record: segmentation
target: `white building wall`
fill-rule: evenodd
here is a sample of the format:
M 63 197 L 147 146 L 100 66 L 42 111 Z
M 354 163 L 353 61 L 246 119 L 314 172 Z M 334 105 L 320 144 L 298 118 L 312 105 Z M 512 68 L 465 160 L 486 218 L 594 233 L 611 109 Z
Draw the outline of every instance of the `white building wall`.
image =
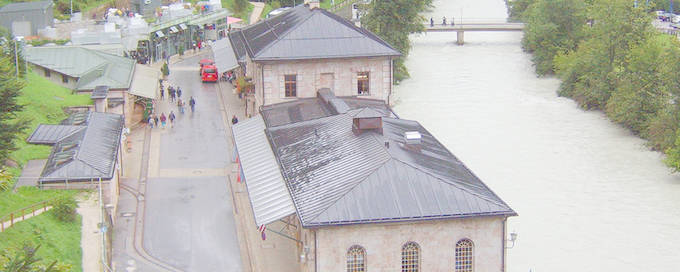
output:
M 369 84 L 370 88 L 370 94 L 362 97 L 387 101 L 391 88 L 391 60 L 387 57 L 373 57 L 371 58 L 331 59 L 268 62 L 264 62 L 260 65 L 248 61 L 247 75 L 253 78 L 258 98 L 258 106 L 263 103 L 267 105 L 290 101 L 298 98 L 315 97 L 318 89 L 322 88 L 322 74 L 332 74 L 331 87 L 337 96 L 357 96 L 357 72 L 370 72 Z M 285 97 L 284 74 L 297 74 L 297 97 Z
M 423 222 L 392 224 L 366 224 L 321 228 L 316 230 L 316 271 L 344 271 L 346 267 L 346 252 L 352 245 L 359 245 L 365 248 L 367 255 L 366 261 L 367 271 L 401 271 L 401 248 L 407 242 L 412 241 L 419 244 L 421 257 L 420 262 L 421 271 L 454 271 L 455 257 L 455 244 L 462 239 L 470 239 L 474 244 L 474 271 L 486 272 L 503 271 L 504 246 L 504 217 L 481 217 L 462 219 L 427 221 Z M 314 271 L 313 256 L 310 256 L 310 262 L 303 266 L 303 271 Z M 305 243 L 313 246 L 313 240 Z M 314 239 L 312 231 L 309 238 Z

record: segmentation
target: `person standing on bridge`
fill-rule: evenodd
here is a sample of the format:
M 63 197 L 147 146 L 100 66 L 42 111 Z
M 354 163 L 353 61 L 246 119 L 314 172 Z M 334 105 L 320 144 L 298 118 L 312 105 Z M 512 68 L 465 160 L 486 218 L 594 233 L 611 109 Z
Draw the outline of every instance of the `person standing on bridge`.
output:
M 455 19 L 453 15 L 451 18 L 451 26 L 455 26 Z
M 446 19 L 444 16 L 442 20 L 442 25 L 445 25 L 443 26 L 447 25 Z
M 433 27 L 434 26 L 434 22 L 432 16 L 430 19 L 430 26 Z

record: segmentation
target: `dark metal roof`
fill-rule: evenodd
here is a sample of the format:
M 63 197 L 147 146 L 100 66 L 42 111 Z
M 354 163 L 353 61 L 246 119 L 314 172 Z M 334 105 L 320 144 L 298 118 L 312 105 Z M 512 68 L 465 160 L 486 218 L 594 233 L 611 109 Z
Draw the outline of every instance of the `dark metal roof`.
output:
M 102 99 L 107 97 L 109 91 L 109 87 L 107 86 L 96 86 L 92 92 L 91 97 L 93 99 Z
M 383 113 L 379 116 L 393 117 L 397 117 L 385 103 L 380 100 L 367 99 L 354 97 L 335 97 L 332 92 L 324 92 L 324 90 L 318 91 L 319 97 L 313 98 L 302 98 L 294 101 L 263 106 L 260 112 L 264 119 L 267 127 L 273 127 L 310 120 L 326 117 L 333 115 L 344 113 L 352 109 L 365 108 L 369 108 L 375 112 Z
M 45 144 L 52 145 L 57 143 L 61 139 L 85 128 L 84 126 L 60 125 L 56 125 L 40 124 L 32 134 L 27 138 L 26 142 L 33 144 Z
M 278 159 L 301 222 L 305 227 L 377 222 L 388 222 L 498 215 L 512 216 L 517 214 L 426 130 L 417 122 L 382 116 L 383 124 L 382 134 L 378 131 L 352 132 L 352 117 L 363 110 L 357 109 L 342 114 L 268 128 L 266 132 Z M 422 136 L 422 143 L 415 145 L 406 145 L 403 134 L 408 131 L 419 131 Z
M 46 9 L 52 5 L 52 1 L 35 1 L 33 2 L 25 2 L 11 3 L 4 6 L 0 9 L 0 13 L 15 12 L 19 12 L 33 10 L 42 10 Z
M 112 179 L 114 170 L 122 131 L 124 124 L 122 115 L 109 113 L 94 112 L 76 114 L 61 122 L 64 123 L 81 123 L 82 116 L 86 115 L 84 128 L 61 139 L 55 144 L 42 172 L 40 182 L 79 181 L 101 178 L 106 179 Z M 80 124 L 73 127 L 82 127 Z
M 386 56 L 400 56 L 400 53 L 384 41 L 369 31 L 356 26 L 351 22 L 323 9 L 310 9 L 302 4 L 281 14 L 234 32 L 229 35 L 236 54 L 240 61 L 247 54 L 253 60 L 290 60 Z

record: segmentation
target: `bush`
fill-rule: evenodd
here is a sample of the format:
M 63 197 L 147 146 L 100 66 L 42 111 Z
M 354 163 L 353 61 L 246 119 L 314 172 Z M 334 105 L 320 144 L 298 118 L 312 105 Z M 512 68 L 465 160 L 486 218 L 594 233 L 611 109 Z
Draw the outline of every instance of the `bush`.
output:
M 6 191 L 10 189 L 12 185 L 12 179 L 13 181 L 11 174 L 10 174 L 4 169 L 0 169 L 0 192 Z
M 52 203 L 53 208 L 52 208 L 54 216 L 61 221 L 66 222 L 72 222 L 76 220 L 76 212 L 77 204 L 73 196 L 66 196 L 55 199 Z

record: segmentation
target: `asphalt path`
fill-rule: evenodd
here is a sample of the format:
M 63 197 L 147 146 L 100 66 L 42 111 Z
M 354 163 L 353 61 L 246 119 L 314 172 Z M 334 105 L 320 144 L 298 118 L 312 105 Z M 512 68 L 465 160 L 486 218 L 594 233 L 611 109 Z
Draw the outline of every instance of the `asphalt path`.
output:
M 197 69 L 201 54 L 170 65 L 169 81 L 172 85 L 182 87 L 182 98 L 187 105 L 184 115 L 179 112 L 176 106 L 158 108 L 168 116 L 170 110 L 174 111 L 177 119 L 173 128 L 168 127 L 160 131 L 159 155 L 157 159 L 159 167 L 158 176 L 151 175 L 147 181 L 146 204 L 146 216 L 144 224 L 144 248 L 153 256 L 172 266 L 185 271 L 241 271 L 242 267 L 232 208 L 232 199 L 227 183 L 226 171 L 231 155 L 231 147 L 228 141 L 217 95 L 218 85 L 213 83 L 201 83 Z M 196 99 L 196 111 L 192 113 L 188 105 L 190 95 Z

